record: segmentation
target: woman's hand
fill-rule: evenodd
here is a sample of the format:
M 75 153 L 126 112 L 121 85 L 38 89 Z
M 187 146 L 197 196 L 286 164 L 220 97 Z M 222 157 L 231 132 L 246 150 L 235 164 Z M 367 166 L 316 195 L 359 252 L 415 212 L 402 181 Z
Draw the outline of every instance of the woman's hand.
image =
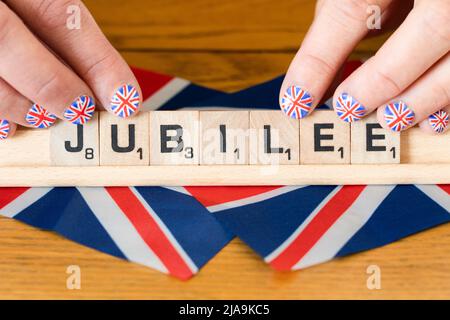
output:
M 396 131 L 405 130 L 418 123 L 427 132 L 442 133 L 449 127 L 450 99 L 450 0 L 444 0 L 353 0 L 323 0 L 318 2 L 315 19 L 301 47 L 290 66 L 280 92 L 280 104 L 283 111 L 292 117 L 303 118 L 313 111 L 338 73 L 343 63 L 357 44 L 370 33 L 367 22 L 371 13 L 371 5 L 377 5 L 381 12 L 381 27 L 396 27 L 397 29 L 375 55 L 367 61 L 349 77 L 337 87 L 333 99 L 333 106 L 339 117 L 344 121 L 350 122 L 359 120 L 372 112 L 377 111 L 378 120 L 383 127 Z
M 127 117 L 136 113 L 141 105 L 141 93 L 137 81 L 126 63 L 104 36 L 85 6 L 80 1 L 54 0 L 6 0 L 0 3 L 0 139 L 5 139 L 12 136 L 16 129 L 17 124 L 35 128 L 47 128 L 54 124 L 57 118 L 76 124 L 84 124 L 90 120 L 96 107 L 95 96 L 104 108 L 120 117 Z M 72 28 L 67 24 L 69 7 L 79 9 L 80 19 L 79 28 Z

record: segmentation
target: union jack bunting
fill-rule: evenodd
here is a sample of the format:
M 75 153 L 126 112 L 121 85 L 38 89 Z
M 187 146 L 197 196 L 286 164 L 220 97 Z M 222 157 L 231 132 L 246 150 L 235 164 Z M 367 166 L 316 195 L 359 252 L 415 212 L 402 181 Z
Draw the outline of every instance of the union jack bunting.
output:
M 278 270 L 291 270 L 300 269 L 338 257 L 381 246 L 426 229 L 450 221 L 450 185 L 394 185 L 390 186 L 313 186 L 199 187 L 73 188 L 0 188 L 0 215 L 13 218 L 36 227 L 54 231 L 71 240 L 111 255 L 147 266 L 182 279 L 190 278 L 210 259 L 236 235 L 257 252 L 269 265 Z M 214 106 L 233 108 L 273 108 L 277 102 L 277 94 L 282 82 L 280 77 L 254 87 L 231 94 L 224 93 L 202 87 L 185 80 L 140 69 L 132 68 L 142 88 L 144 110 L 171 110 L 188 106 L 199 108 Z M 351 62 L 352 69 L 356 68 L 361 62 Z
M 297 86 L 290 86 L 286 91 L 281 98 L 280 105 L 283 112 L 288 116 L 296 119 L 303 118 L 309 114 L 311 110 L 312 106 L 312 98 L 310 94 L 305 90 Z
M 415 117 L 414 113 L 404 102 L 398 101 L 400 102 L 390 103 L 386 105 L 384 114 L 385 120 L 389 128 L 394 131 L 399 132 L 407 128 L 413 124 Z
M 81 96 L 75 100 L 66 110 L 64 114 L 65 119 L 76 125 L 82 125 L 89 121 L 92 117 L 92 116 L 95 111 L 95 104 L 94 99 L 88 96 Z
M 208 214 L 205 208 L 181 189 L 177 191 L 159 187 L 145 188 L 117 188 L 3 188 L 0 193 L 0 215 L 16 219 L 42 229 L 55 231 L 67 238 L 108 254 L 153 268 L 164 273 L 168 273 L 181 279 L 188 279 L 193 275 L 224 246 L 232 239 L 231 234 L 224 230 L 214 217 Z
M 135 113 L 139 109 L 140 99 L 139 94 L 137 90 L 134 86 L 130 85 L 122 85 L 116 92 L 113 97 L 111 101 L 111 109 L 113 113 L 117 116 L 124 118 L 128 117 Z
M 340 119 L 347 122 L 352 122 L 357 121 L 364 117 L 366 113 L 366 108 L 350 95 L 346 93 L 342 93 L 338 98 L 336 102 L 336 107 L 335 109 Z
M 445 128 L 448 126 L 450 117 L 449 113 L 443 110 L 440 110 L 430 115 L 428 120 L 430 125 L 435 132 L 440 133 L 444 132 Z
M 10 123 L 6 120 L 2 120 L 1 118 L 0 123 L 0 140 L 1 140 L 7 139 L 8 136 L 10 131 Z
M 188 189 L 229 230 L 233 232 L 263 257 L 270 266 L 277 270 L 293 270 L 305 268 L 332 259 L 383 245 L 430 227 L 450 221 L 450 186 L 423 185 L 362 186 L 305 186 L 283 187 L 243 187 L 239 190 L 222 188 L 205 190 L 192 187 Z M 227 192 L 228 196 L 219 196 Z
M 26 120 L 28 123 L 36 128 L 44 129 L 49 127 L 53 125 L 54 124 L 56 120 L 56 116 L 52 114 L 42 107 L 36 104 L 33 104 L 33 105 L 26 115 Z

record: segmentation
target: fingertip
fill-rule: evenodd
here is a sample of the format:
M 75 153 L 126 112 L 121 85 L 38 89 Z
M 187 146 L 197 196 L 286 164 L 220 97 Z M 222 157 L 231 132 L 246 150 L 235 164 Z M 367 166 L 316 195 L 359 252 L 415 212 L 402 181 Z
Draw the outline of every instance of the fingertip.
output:
M 307 117 L 313 110 L 313 98 L 311 94 L 305 89 L 300 86 L 296 85 L 289 85 L 285 90 L 279 101 L 280 107 L 285 115 L 291 118 L 297 119 L 301 119 Z
M 437 111 L 427 117 L 427 118 L 420 122 L 419 127 L 426 132 L 431 134 L 438 135 L 445 133 L 449 129 L 450 121 L 450 113 L 444 109 Z
M 137 81 L 119 85 L 119 86 L 114 89 L 109 105 L 107 108 L 111 113 L 120 118 L 128 118 L 136 115 L 139 111 L 142 105 L 142 92 L 137 82 Z
M 4 119 L 0 119 L 0 140 L 5 140 L 10 138 L 15 134 L 17 126 L 16 124 Z
M 400 132 L 408 129 L 412 127 L 416 122 L 416 116 L 414 112 L 405 102 L 397 100 L 393 102 L 388 103 L 382 106 L 377 109 L 377 114 L 380 125 L 386 129 L 396 132 Z
M 63 117 L 65 120 L 75 125 L 83 125 L 91 120 L 95 112 L 96 104 L 95 100 L 92 96 L 88 95 L 80 95 L 68 106 L 64 112 Z
M 342 121 L 350 123 L 355 122 L 360 120 L 368 114 L 367 108 L 354 97 L 350 94 L 345 91 L 341 92 L 337 90 L 333 97 L 333 107 L 337 115 Z

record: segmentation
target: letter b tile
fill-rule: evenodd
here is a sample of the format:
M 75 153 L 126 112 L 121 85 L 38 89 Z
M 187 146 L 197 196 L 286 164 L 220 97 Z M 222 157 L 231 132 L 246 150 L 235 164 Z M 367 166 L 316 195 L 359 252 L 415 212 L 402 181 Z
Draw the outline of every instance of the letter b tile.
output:
M 104 166 L 125 165 L 134 166 L 145 165 L 149 165 L 149 123 L 148 118 L 149 116 L 147 112 L 142 112 L 130 118 L 120 118 L 107 112 L 100 112 L 100 165 Z
M 151 136 L 150 147 L 151 152 L 150 159 L 151 165 L 199 165 L 199 111 L 154 111 L 150 113 L 150 132 Z

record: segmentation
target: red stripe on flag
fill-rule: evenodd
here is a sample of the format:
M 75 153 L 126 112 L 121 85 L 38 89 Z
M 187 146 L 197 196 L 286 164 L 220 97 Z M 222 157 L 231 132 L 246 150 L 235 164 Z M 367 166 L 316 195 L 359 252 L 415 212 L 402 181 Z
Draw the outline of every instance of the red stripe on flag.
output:
M 203 205 L 206 207 L 230 202 L 243 199 L 270 191 L 280 188 L 280 186 L 234 186 L 230 187 L 222 186 L 216 187 L 185 187 L 186 190 Z
M 450 185 L 438 185 L 438 187 L 439 187 L 443 190 L 448 194 L 450 195 Z
M 187 279 L 192 277 L 193 273 L 154 219 L 133 192 L 128 187 L 109 187 L 105 188 L 112 198 L 134 226 L 142 238 L 151 249 L 159 258 L 171 274 L 182 279 Z
M 300 261 L 325 233 L 349 208 L 359 196 L 366 186 L 343 186 L 324 206 L 303 230 L 275 259 L 270 262 L 270 264 L 274 269 L 281 270 L 290 270 L 299 261 Z
M 0 188 L 0 209 L 2 209 L 28 190 L 31 188 L 25 187 L 14 187 L 12 188 Z
M 158 91 L 174 78 L 174 77 L 138 68 L 132 66 L 132 70 L 137 79 L 139 84 L 142 91 L 143 101 L 144 101 Z

